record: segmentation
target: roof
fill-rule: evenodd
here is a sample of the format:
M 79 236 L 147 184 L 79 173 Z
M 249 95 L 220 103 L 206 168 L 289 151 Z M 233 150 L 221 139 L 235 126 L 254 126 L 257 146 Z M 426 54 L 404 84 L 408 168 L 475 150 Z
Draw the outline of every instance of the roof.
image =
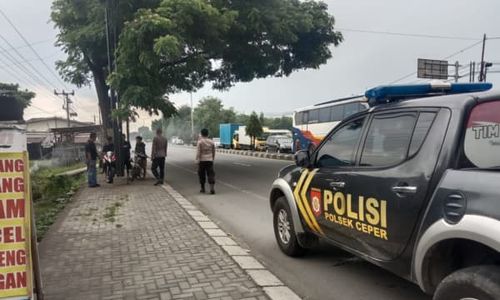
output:
M 294 112 L 300 112 L 306 110 L 311 110 L 338 105 L 350 103 L 355 102 L 367 102 L 367 98 L 366 97 L 361 95 L 362 96 L 355 96 L 343 98 L 338 99 L 307 106 L 295 110 Z
M 27 124 L 33 123 L 46 121 L 57 120 L 63 122 L 67 122 L 67 119 L 65 118 L 55 116 L 53 117 L 46 117 L 36 118 L 32 118 L 26 121 Z M 75 120 L 71 120 L 69 121 L 73 124 L 90 125 L 94 125 L 94 123 L 92 122 L 84 122 Z
M 50 129 L 51 132 L 58 133 L 85 133 L 96 132 L 102 129 L 102 125 L 95 125 L 91 125 L 74 127 L 54 128 Z

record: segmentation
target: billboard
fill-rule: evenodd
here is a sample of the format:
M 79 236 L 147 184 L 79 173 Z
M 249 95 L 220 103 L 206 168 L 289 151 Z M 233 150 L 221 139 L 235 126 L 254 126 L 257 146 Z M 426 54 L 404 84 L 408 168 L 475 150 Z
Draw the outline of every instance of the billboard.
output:
M 0 299 L 32 299 L 33 293 L 33 272 L 31 250 L 31 190 L 29 176 L 29 162 L 26 147 L 26 135 L 22 125 L 0 126 Z
M 448 65 L 449 67 L 448 61 L 442 60 L 421 59 L 419 58 L 417 62 L 418 67 L 417 74 L 417 78 L 438 79 L 444 80 L 448 79 Z

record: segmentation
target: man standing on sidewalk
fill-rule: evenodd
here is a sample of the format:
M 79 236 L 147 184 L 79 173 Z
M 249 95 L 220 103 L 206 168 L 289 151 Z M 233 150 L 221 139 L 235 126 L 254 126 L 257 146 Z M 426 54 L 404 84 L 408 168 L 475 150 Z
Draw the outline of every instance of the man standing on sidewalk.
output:
M 86 162 L 87 168 L 88 182 L 88 186 L 92 188 L 101 186 L 97 183 L 97 173 L 96 166 L 97 156 L 97 151 L 95 143 L 96 137 L 96 133 L 92 132 L 94 133 L 90 133 L 90 136 L 88 141 L 85 147 Z
M 156 185 L 160 185 L 164 183 L 165 163 L 165 159 L 167 155 L 167 147 L 168 142 L 166 138 L 162 134 L 162 129 L 158 128 L 156 131 L 156 135 L 153 140 L 152 150 L 151 157 L 152 161 L 152 165 L 151 169 L 153 174 L 157 180 Z M 157 172 L 159 168 L 159 173 Z
M 215 146 L 212 140 L 208 138 L 209 133 L 207 129 L 201 129 L 201 136 L 197 143 L 197 149 L 196 160 L 198 163 L 198 172 L 201 188 L 200 192 L 205 194 L 205 183 L 208 176 L 208 182 L 210 186 L 210 193 L 215 195 L 215 188 L 214 190 L 215 180 L 214 164 L 215 152 Z

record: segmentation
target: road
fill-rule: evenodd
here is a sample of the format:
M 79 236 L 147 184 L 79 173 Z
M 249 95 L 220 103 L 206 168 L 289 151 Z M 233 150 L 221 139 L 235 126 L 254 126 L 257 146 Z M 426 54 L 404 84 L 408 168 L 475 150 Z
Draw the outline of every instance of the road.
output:
M 167 172 L 166 181 L 184 196 L 194 202 L 227 232 L 232 235 L 242 245 L 247 248 L 276 275 L 304 299 L 332 299 L 336 300 L 387 299 L 427 300 L 431 298 L 422 293 L 418 287 L 380 268 L 356 258 L 347 253 L 329 245 L 323 244 L 312 250 L 304 258 L 290 258 L 281 253 L 275 241 L 272 224 L 272 215 L 268 202 L 269 187 L 280 169 L 291 162 L 224 154 L 218 154 L 216 158 L 217 195 L 200 194 L 196 174 L 196 167 L 194 162 L 195 150 L 189 147 L 171 146 L 167 160 Z

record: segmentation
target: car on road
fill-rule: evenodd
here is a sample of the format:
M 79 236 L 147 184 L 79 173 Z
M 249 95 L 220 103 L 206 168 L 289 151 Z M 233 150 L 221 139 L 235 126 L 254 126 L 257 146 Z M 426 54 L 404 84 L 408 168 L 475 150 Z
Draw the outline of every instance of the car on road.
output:
M 296 153 L 296 164 L 282 169 L 271 190 L 270 198 L 275 236 L 280 249 L 288 256 L 299 256 L 322 239 L 417 284 L 435 300 L 475 299 L 500 300 L 500 167 L 500 92 L 490 92 L 492 85 L 487 83 L 433 84 L 397 86 L 383 86 L 368 90 L 365 95 L 372 108 L 348 117 L 332 130 L 313 152 L 306 150 Z
M 290 136 L 274 135 L 270 135 L 267 139 L 264 148 L 266 152 L 286 153 L 290 153 L 292 150 L 292 144 L 293 140 Z
M 171 138 L 171 143 L 175 145 L 184 145 L 184 141 L 180 138 L 175 136 Z
M 213 142 L 215 147 L 218 148 L 222 147 L 221 146 L 221 139 L 217 137 L 216 137 L 212 139 Z

